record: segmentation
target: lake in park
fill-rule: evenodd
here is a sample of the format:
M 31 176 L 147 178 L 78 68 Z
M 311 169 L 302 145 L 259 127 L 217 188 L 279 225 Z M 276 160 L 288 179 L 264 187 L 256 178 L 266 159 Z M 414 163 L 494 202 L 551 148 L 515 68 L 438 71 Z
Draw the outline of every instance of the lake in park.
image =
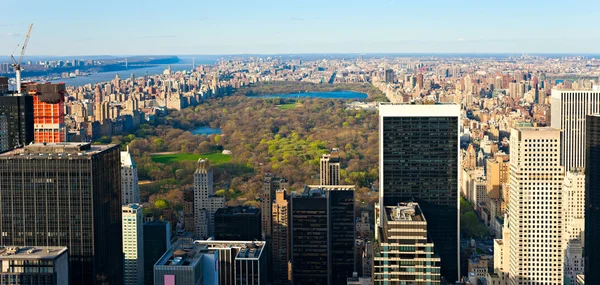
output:
M 208 126 L 202 126 L 204 127 L 195 128 L 197 129 L 191 131 L 192 134 L 201 135 L 206 135 L 208 136 L 212 134 L 221 134 L 222 132 L 220 128 L 212 128 Z

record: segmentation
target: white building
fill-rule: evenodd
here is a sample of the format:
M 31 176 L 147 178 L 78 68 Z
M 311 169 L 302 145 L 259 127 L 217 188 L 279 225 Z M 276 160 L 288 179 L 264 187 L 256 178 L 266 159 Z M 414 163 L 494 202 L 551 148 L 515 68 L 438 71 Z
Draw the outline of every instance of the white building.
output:
M 138 182 L 138 172 L 137 167 L 129 151 L 129 147 L 127 147 L 127 151 L 123 152 L 124 151 L 120 152 L 121 164 L 121 202 L 123 205 L 135 203 L 140 203 L 140 194 Z
M 198 159 L 197 168 L 194 174 L 194 193 L 195 229 L 194 234 L 196 238 L 205 239 L 214 235 L 214 215 L 217 210 L 225 207 L 225 197 L 215 196 L 213 185 L 213 172 L 209 165 L 209 161 L 205 159 Z
M 124 285 L 140 285 L 144 284 L 144 271 L 143 220 L 143 207 L 139 204 L 122 205 L 122 231 L 124 260 Z
M 508 225 L 510 233 L 508 270 L 509 274 L 509 284 L 513 285 L 528 284 L 563 284 L 562 217 L 562 192 L 563 168 L 560 164 L 560 130 L 552 128 L 537 128 L 527 127 L 512 130 L 511 135 L 510 170 L 510 199 L 508 207 Z
M 585 146 L 586 142 L 585 137 L 586 115 L 600 112 L 600 92 L 596 91 L 566 90 L 557 90 L 553 89 L 551 95 L 552 101 L 551 106 L 551 127 L 562 130 L 561 136 L 562 145 L 561 150 L 561 164 L 568 171 L 578 168 L 585 167 Z

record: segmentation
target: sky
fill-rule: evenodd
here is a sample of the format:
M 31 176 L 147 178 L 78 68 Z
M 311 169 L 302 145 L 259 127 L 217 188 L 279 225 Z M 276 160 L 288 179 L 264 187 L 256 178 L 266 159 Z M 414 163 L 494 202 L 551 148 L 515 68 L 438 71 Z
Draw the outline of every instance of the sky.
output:
M 113 55 L 263 54 L 318 53 L 593 53 L 600 54 L 600 24 L 597 19 L 600 12 L 600 0 L 543 1 L 485 0 L 254 0 L 111 0 L 92 1 L 72 0 L 28 0 L 26 4 L 13 0 L 0 3 L 3 12 L 0 18 L 0 55 L 21 54 L 14 49 L 22 41 L 30 23 L 34 24 L 26 54 L 30 56 Z

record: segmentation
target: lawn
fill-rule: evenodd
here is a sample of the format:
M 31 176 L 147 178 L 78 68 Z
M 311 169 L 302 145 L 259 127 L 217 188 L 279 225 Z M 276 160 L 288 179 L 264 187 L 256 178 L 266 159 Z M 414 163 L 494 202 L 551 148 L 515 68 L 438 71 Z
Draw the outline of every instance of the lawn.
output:
M 282 104 L 277 106 L 279 109 L 284 110 L 292 109 L 296 108 L 296 104 L 298 103 L 293 102 L 295 103 L 290 103 Z
M 221 153 L 209 153 L 200 155 L 191 153 L 175 153 L 173 154 L 166 154 L 152 155 L 152 161 L 159 163 L 168 164 L 176 162 L 189 161 L 196 161 L 200 158 L 207 158 L 212 165 L 216 165 L 229 162 L 231 159 L 231 155 L 225 155 Z

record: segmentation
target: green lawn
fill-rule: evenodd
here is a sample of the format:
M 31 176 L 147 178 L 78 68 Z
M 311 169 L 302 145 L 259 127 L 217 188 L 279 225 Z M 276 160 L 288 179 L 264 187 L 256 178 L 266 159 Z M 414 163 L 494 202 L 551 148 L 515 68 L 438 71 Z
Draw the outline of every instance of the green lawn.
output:
M 200 158 L 207 158 L 212 165 L 216 165 L 229 162 L 232 158 L 228 155 L 225 155 L 221 153 L 209 153 L 200 155 L 191 153 L 178 153 L 172 154 L 152 155 L 152 161 L 159 163 L 168 164 L 176 162 L 187 161 L 196 161 Z
M 285 110 L 292 109 L 296 108 L 296 104 L 295 102 L 293 103 L 289 103 L 278 105 L 278 108 L 282 110 Z

